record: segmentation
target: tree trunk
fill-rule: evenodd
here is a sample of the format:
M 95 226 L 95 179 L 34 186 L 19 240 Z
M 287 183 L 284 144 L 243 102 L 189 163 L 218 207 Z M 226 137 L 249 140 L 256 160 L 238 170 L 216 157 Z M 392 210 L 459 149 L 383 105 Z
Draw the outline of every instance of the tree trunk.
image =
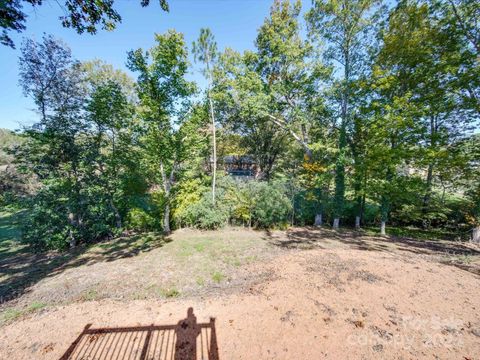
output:
M 112 199 L 110 199 L 110 205 L 114 213 L 115 220 L 116 226 L 117 230 L 118 229 L 122 228 L 122 220 L 118 210 L 114 204 Z
M 335 168 L 335 178 L 334 211 L 334 218 L 339 220 L 343 213 L 345 190 L 345 163 L 344 163 L 346 140 L 346 131 L 345 124 L 342 124 L 339 143 L 339 152 L 338 157 Z
M 390 203 L 389 205 L 389 200 L 386 196 L 382 196 L 381 211 L 381 224 L 380 228 L 381 232 L 381 236 L 386 235 L 386 228 L 385 230 L 387 220 L 388 220 L 389 209 Z
M 165 233 L 169 233 L 171 232 L 170 223 L 170 207 L 168 203 L 165 205 L 164 212 L 164 231 Z
M 77 244 L 77 240 L 74 234 L 73 229 L 71 229 L 70 228 L 68 237 L 69 239 L 69 246 L 71 249 L 75 248 Z M 68 218 L 70 224 L 73 228 L 77 227 L 77 223 L 75 214 L 71 213 L 69 213 Z
M 215 120 L 214 116 L 213 103 L 210 96 L 210 92 L 208 96 L 209 98 L 210 111 L 212 124 L 213 147 L 213 174 L 212 185 L 212 197 L 213 205 L 215 205 L 215 201 L 216 181 L 216 171 L 217 165 L 216 144 L 216 131 Z
M 162 160 L 160 163 L 160 167 L 163 185 L 165 194 L 166 202 L 164 210 L 164 232 L 169 233 L 171 232 L 170 223 L 170 208 L 169 204 L 170 198 L 170 192 L 172 183 L 173 183 L 176 164 L 173 164 L 172 169 L 168 178 Z
M 358 214 L 355 218 L 355 229 L 359 230 L 360 228 L 360 217 Z
M 336 230 L 340 229 L 339 228 L 339 223 L 340 219 L 338 218 L 334 218 L 333 223 L 333 228 Z
M 322 225 L 323 220 L 322 217 L 322 213 L 319 213 L 315 215 L 315 219 L 314 226 L 321 227 Z
M 348 46 L 344 48 L 344 58 L 345 62 L 344 69 L 344 84 L 341 102 L 341 121 L 338 146 L 339 151 L 335 168 L 335 192 L 334 215 L 334 219 L 333 228 L 338 230 L 340 218 L 343 214 L 345 191 L 345 163 L 347 140 L 347 125 L 349 121 L 349 105 L 350 57 L 349 47 Z
M 431 197 L 432 191 L 433 174 L 433 170 L 434 164 L 432 159 L 428 166 L 426 182 L 426 190 L 424 195 L 422 212 L 425 214 L 427 213 Z M 430 116 L 430 148 L 433 149 L 435 148 L 437 141 L 437 124 L 435 116 Z
M 426 185 L 426 190 L 423 201 L 423 213 L 426 213 L 427 211 L 431 196 L 432 187 L 433 175 L 433 164 L 429 164 L 427 172 Z
M 480 226 L 478 226 L 472 230 L 472 236 L 471 241 L 480 244 Z

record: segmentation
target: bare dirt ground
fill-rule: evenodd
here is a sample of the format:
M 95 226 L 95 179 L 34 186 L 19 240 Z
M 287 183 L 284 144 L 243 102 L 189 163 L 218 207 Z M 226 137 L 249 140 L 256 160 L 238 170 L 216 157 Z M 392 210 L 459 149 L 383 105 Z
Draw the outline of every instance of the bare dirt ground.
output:
M 232 229 L 219 232 L 181 231 L 166 239 L 122 239 L 59 260 L 55 257 L 43 258 L 16 257 L 16 264 L 8 274 L 5 268 L 14 261 L 7 257 L 0 262 L 0 286 L 20 289 L 18 295 L 4 305 L 4 313 L 9 315 L 0 329 L 0 359 L 59 359 L 89 323 L 94 328 L 117 328 L 117 333 L 88 335 L 79 343 L 84 347 L 71 358 L 82 359 L 144 358 L 193 359 L 179 354 L 179 339 L 186 324 L 187 309 L 191 307 L 198 323 L 211 324 L 210 318 L 214 318 L 215 349 L 201 353 L 204 339 L 211 350 L 213 337 L 203 338 L 202 331 L 189 333 L 198 349 L 194 358 L 227 359 L 480 359 L 480 248 L 472 244 L 387 237 L 371 237 L 347 231 L 338 233 L 327 230 L 299 228 L 287 231 L 263 232 Z M 126 357 L 124 339 L 120 343 L 120 328 L 152 325 L 175 329 L 173 336 L 152 335 L 160 345 L 146 347 L 142 353 L 143 331 L 127 338 L 126 342 L 137 342 Z M 25 286 L 27 275 L 36 264 L 42 268 L 32 284 Z

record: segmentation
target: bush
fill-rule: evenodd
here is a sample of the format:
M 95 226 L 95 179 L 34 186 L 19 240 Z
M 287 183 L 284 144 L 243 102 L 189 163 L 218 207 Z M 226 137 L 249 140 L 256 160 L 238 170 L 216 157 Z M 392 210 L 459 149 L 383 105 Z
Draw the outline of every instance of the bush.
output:
M 156 225 L 155 219 L 148 213 L 144 209 L 138 208 L 133 208 L 128 212 L 127 217 L 127 227 L 130 229 L 140 231 L 144 231 L 153 229 Z
M 200 187 L 204 192 L 193 191 L 188 195 L 179 192 L 182 196 L 181 200 L 176 200 L 177 207 L 174 211 L 174 217 L 177 224 L 204 229 L 217 229 L 231 223 L 246 225 L 252 225 L 256 227 L 265 228 L 277 226 L 284 226 L 288 221 L 288 217 L 291 212 L 292 207 L 283 183 L 277 182 L 269 182 L 241 181 L 235 180 L 230 177 L 220 177 L 217 183 L 215 207 L 213 203 L 211 191 L 204 186 Z M 184 187 L 186 189 L 190 188 L 191 184 Z
M 179 184 L 174 190 L 174 197 L 172 214 L 172 218 L 177 228 L 181 228 L 183 226 L 192 226 L 192 215 L 190 207 L 197 203 L 201 200 L 204 193 L 208 191 L 208 186 L 200 179 L 189 179 Z
M 82 189 L 77 193 L 73 193 L 67 180 L 47 181 L 45 186 L 40 189 L 37 194 L 24 203 L 27 210 L 26 215 L 22 220 L 22 240 L 27 243 L 36 251 L 49 249 L 64 250 L 70 246 L 72 239 L 76 239 L 74 244 L 87 243 L 115 234 L 115 217 L 104 190 L 101 186 L 93 186 L 87 189 Z M 74 219 L 72 214 L 77 214 Z
M 222 202 L 222 198 L 218 198 L 214 207 L 213 203 L 211 191 L 205 192 L 200 200 L 192 204 L 185 209 L 184 216 L 184 221 L 186 225 L 195 227 L 201 229 L 206 229 L 211 230 L 220 228 L 228 224 L 228 221 L 230 217 L 230 213 L 228 207 Z
M 256 227 L 267 228 L 277 226 L 285 226 L 288 222 L 288 216 L 292 209 L 292 205 L 286 194 L 286 190 L 284 184 L 277 182 L 270 183 L 256 183 L 257 185 L 254 189 L 254 196 L 253 221 Z

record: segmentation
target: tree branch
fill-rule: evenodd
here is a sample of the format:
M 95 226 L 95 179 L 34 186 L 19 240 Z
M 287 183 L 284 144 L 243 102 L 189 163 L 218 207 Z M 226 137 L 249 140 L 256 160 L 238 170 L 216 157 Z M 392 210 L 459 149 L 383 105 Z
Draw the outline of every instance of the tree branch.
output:
M 295 140 L 301 145 L 305 152 L 309 160 L 312 158 L 313 153 L 307 142 L 306 142 L 297 134 L 289 127 L 288 127 L 286 122 L 270 114 L 266 113 L 264 114 L 269 117 L 275 124 L 283 129 L 288 131 Z

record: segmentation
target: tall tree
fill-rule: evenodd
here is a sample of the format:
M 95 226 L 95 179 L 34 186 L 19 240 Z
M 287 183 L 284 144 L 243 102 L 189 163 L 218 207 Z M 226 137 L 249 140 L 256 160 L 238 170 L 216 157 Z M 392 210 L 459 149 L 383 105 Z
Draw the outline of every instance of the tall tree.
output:
M 312 53 L 311 45 L 303 40 L 300 34 L 299 16 L 301 9 L 301 1 L 296 1 L 292 3 L 288 0 L 275 0 L 271 8 L 270 17 L 265 19 L 264 24 L 260 27 L 255 44 L 257 49 L 255 63 L 255 69 L 264 87 L 267 102 L 263 115 L 270 119 L 276 126 L 290 133 L 291 137 L 300 145 L 305 154 L 305 158 L 309 161 L 313 158 L 309 135 L 309 131 L 312 121 L 308 111 L 309 101 L 315 98 L 315 78 L 312 74 L 314 65 L 309 58 Z
M 345 189 L 345 169 L 347 162 L 347 133 L 352 124 L 352 115 L 355 111 L 355 102 L 352 91 L 352 84 L 362 73 L 365 68 L 366 52 L 370 36 L 371 26 L 376 17 L 376 9 L 379 4 L 379 0 L 314 0 L 313 5 L 306 16 L 311 36 L 325 42 L 327 47 L 325 54 L 325 59 L 340 65 L 334 83 L 339 110 L 338 115 L 339 119 L 338 130 L 338 153 L 335 171 L 335 194 L 333 227 L 338 228 L 344 207 Z
M 80 34 L 86 31 L 91 34 L 95 34 L 99 25 L 104 29 L 109 30 L 113 30 L 118 22 L 121 22 L 121 17 L 114 7 L 114 0 L 98 0 L 94 1 L 88 0 L 65 0 L 63 5 L 59 4 L 62 8 L 65 14 L 60 19 L 64 27 L 73 28 Z M 0 43 L 15 48 L 15 44 L 9 35 L 9 31 L 23 32 L 26 28 L 25 22 L 28 16 L 23 8 L 25 4 L 35 8 L 43 4 L 43 0 L 5 0 L 0 3 L 0 28 L 2 28 L 2 32 L 0 36 Z M 168 0 L 159 0 L 162 10 L 169 11 Z M 141 0 L 140 4 L 143 7 L 149 6 L 150 0 Z
M 17 158 L 23 168 L 29 170 L 38 176 L 44 185 L 43 192 L 56 191 L 59 195 L 54 199 L 43 198 L 49 201 L 59 201 L 56 206 L 66 212 L 49 232 L 58 236 L 66 230 L 70 245 L 75 247 L 84 230 L 85 208 L 86 201 L 83 195 L 84 179 L 82 168 L 84 150 L 86 143 L 80 139 L 80 134 L 84 134 L 87 129 L 84 119 L 83 106 L 86 93 L 82 83 L 83 76 L 78 63 L 73 60 L 71 53 L 66 45 L 50 36 L 45 36 L 41 44 L 29 39 L 23 44 L 20 62 L 20 82 L 26 96 L 30 96 L 35 102 L 41 119 L 32 126 L 25 130 L 25 135 L 28 139 L 17 153 Z M 32 230 L 41 218 L 48 224 L 44 211 L 51 211 L 42 204 L 42 193 L 36 198 L 40 200 L 39 213 L 32 212 Z M 32 241 L 43 240 L 44 236 L 36 230 L 26 232 Z M 43 231 L 42 226 L 38 230 Z M 35 218 L 36 213 L 39 217 Z
M 459 98 L 458 78 L 463 71 L 465 63 L 460 55 L 462 46 L 458 37 L 444 30 L 442 22 L 435 15 L 435 10 L 427 3 L 417 3 L 413 1 L 403 1 L 390 14 L 387 28 L 383 34 L 383 45 L 378 57 L 378 63 L 386 72 L 396 77 L 397 93 L 411 94 L 411 101 L 417 109 L 416 119 L 418 126 L 419 142 L 417 166 L 425 170 L 425 187 L 423 197 L 424 226 L 429 226 L 428 214 L 433 194 L 435 180 L 440 169 L 445 168 L 442 163 L 446 158 L 438 155 L 465 136 L 474 123 L 475 118 Z
M 156 169 L 157 179 L 162 185 L 165 197 L 164 218 L 164 231 L 170 232 L 170 213 L 171 191 L 175 181 L 175 177 L 181 163 L 185 158 L 184 143 L 181 130 L 186 117 L 185 110 L 189 98 L 193 93 L 195 88 L 193 83 L 185 79 L 188 69 L 188 54 L 183 35 L 173 30 L 169 30 L 166 34 L 155 34 L 156 45 L 148 51 L 144 52 L 140 49 L 128 53 L 128 66 L 130 70 L 139 73 L 137 84 L 141 107 L 140 111 L 146 127 L 146 133 L 144 137 L 145 149 L 150 162 Z
M 133 150 L 131 143 L 131 120 L 133 116 L 133 109 L 122 89 L 121 85 L 112 79 L 99 84 L 95 84 L 89 101 L 86 107 L 88 119 L 93 126 L 92 132 L 94 133 L 93 145 L 90 149 L 92 158 L 95 159 L 95 170 L 101 174 L 100 183 L 103 188 L 108 199 L 108 203 L 114 215 L 115 225 L 118 229 L 122 228 L 122 217 L 119 211 L 118 201 L 120 197 L 122 188 L 121 180 L 125 175 L 125 171 L 133 169 L 125 166 L 128 162 L 128 156 L 132 156 Z
M 202 28 L 200 31 L 200 35 L 197 41 L 193 43 L 193 53 L 196 61 L 199 61 L 204 64 L 203 73 L 207 81 L 207 100 L 209 105 L 212 128 L 213 168 L 212 171 L 212 201 L 215 206 L 216 170 L 217 172 L 217 156 L 216 133 L 216 129 L 214 105 L 211 94 L 211 89 L 213 77 L 213 68 L 217 59 L 218 54 L 217 51 L 217 45 L 213 35 L 209 28 Z

